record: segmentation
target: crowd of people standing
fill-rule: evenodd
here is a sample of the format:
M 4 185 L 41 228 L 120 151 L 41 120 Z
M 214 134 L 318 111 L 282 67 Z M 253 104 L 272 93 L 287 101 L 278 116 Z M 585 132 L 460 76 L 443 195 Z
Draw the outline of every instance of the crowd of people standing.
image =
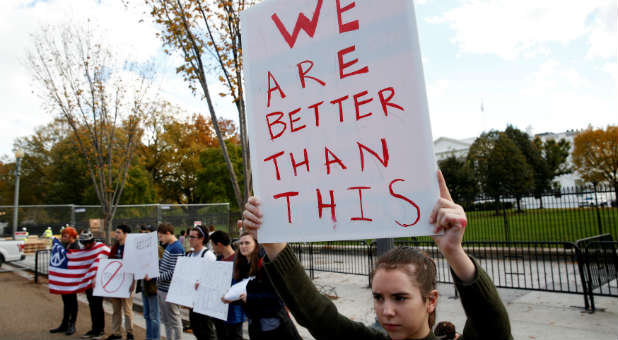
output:
M 206 261 L 221 261 L 234 262 L 234 275 L 232 285 L 249 276 L 257 277 L 247 288 L 247 294 L 243 294 L 242 299 L 237 301 L 226 301 L 221 297 L 222 301 L 229 304 L 227 320 L 221 320 L 197 313 L 189 309 L 190 329 L 197 340 L 243 340 L 242 324 L 248 319 L 251 339 L 262 339 L 274 334 L 294 334 L 293 339 L 300 339 L 282 303 L 269 283 L 262 268 L 264 253 L 254 239 L 244 235 L 240 239 L 240 253 L 234 249 L 230 236 L 222 231 L 216 231 L 214 227 L 195 226 L 177 237 L 173 226 L 168 223 L 162 223 L 156 228 L 149 226 L 141 226 L 139 232 L 146 233 L 157 231 L 159 243 L 159 276 L 155 278 L 144 277 L 140 280 L 135 280 L 131 286 L 129 298 L 105 298 L 113 306 L 111 334 L 105 336 L 105 314 L 103 310 L 103 297 L 93 295 L 95 280 L 92 280 L 92 286 L 85 291 L 89 303 L 92 327 L 82 338 L 115 340 L 120 339 L 134 339 L 133 302 L 134 294 L 141 294 L 146 331 L 146 339 L 160 339 L 162 333 L 161 326 L 165 328 L 165 338 L 172 340 L 180 339 L 183 331 L 182 314 L 182 306 L 166 301 L 167 296 L 178 258 L 182 256 L 197 257 L 202 258 Z M 78 308 L 77 294 L 62 294 L 63 318 L 59 327 L 49 330 L 52 333 L 74 334 Z M 96 243 L 90 230 L 83 230 L 80 235 L 73 227 L 65 227 L 60 235 L 64 249 L 88 249 Z M 127 225 L 118 225 L 113 232 L 114 241 L 109 254 L 109 259 L 122 259 L 124 255 L 126 237 L 132 231 Z

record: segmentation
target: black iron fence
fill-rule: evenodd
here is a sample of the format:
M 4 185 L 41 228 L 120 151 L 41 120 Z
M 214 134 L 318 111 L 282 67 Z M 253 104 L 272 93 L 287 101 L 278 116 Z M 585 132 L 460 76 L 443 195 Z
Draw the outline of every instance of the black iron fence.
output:
M 465 237 L 465 241 L 548 241 L 571 242 L 587 237 L 605 233 L 611 234 L 614 239 L 618 239 L 618 211 L 616 200 L 616 193 L 613 187 L 583 187 L 563 188 L 557 192 L 519 197 L 504 195 L 497 198 L 487 197 L 482 197 L 466 207 L 468 219 L 468 226 Z
M 594 295 L 618 297 L 617 278 L 618 258 L 616 254 L 618 234 L 618 209 L 616 205 L 616 193 L 613 188 L 604 187 L 575 188 L 564 188 L 560 191 L 527 197 L 515 197 L 481 198 L 467 207 L 468 225 L 464 241 L 465 250 L 477 259 L 493 279 L 497 287 L 567 293 L 584 295 L 586 309 L 595 310 Z M 376 259 L 376 249 L 373 240 L 363 241 L 339 241 L 312 243 L 296 243 L 292 245 L 297 255 L 312 277 L 315 271 L 331 272 L 368 276 L 368 281 Z M 191 224 L 195 219 L 227 227 L 232 236 L 237 236 L 236 220 L 239 216 L 238 212 L 229 213 L 229 206 L 196 205 L 192 206 L 156 205 L 127 206 L 117 216 L 116 221 L 126 221 L 130 223 L 150 223 L 155 221 L 168 220 L 178 225 Z M 40 224 L 45 224 L 50 215 L 59 214 L 58 221 L 67 219 L 84 224 L 97 216 L 95 212 L 83 207 L 71 206 L 61 208 L 40 207 L 20 208 L 20 216 L 26 216 Z M 449 267 L 429 237 L 397 239 L 396 245 L 406 245 L 421 248 L 436 260 L 439 282 L 450 283 L 452 279 Z M 35 275 L 47 272 L 48 253 L 44 251 L 36 253 Z M 9 225 L 0 218 L 0 225 Z
M 584 309 L 591 311 L 595 310 L 594 296 L 603 296 L 618 297 L 618 242 L 611 241 L 609 234 L 580 240 L 576 243 L 568 242 L 538 242 L 528 241 L 514 242 L 470 241 L 464 242 L 463 246 L 467 253 L 477 259 L 480 265 L 492 278 L 496 287 L 514 289 L 579 294 L 584 297 Z M 369 285 L 374 264 L 377 259 L 375 242 L 361 241 L 333 241 L 316 243 L 295 243 L 291 246 L 310 276 L 314 278 L 316 272 L 329 272 L 367 276 Z M 396 246 L 408 246 L 420 249 L 434 259 L 437 267 L 437 281 L 441 283 L 453 283 L 453 278 L 448 264 L 432 241 L 413 241 L 400 239 L 395 241 Z M 35 255 L 34 270 L 36 283 L 39 276 L 48 274 L 50 250 L 38 250 Z
M 584 295 L 584 308 L 591 311 L 595 310 L 593 295 L 618 297 L 617 274 L 618 258 L 616 254 L 617 242 L 590 242 L 582 249 L 574 242 L 499 241 L 465 241 L 463 246 L 467 253 L 477 259 L 482 268 L 491 276 L 497 288 L 503 288 L 555 292 Z M 362 241 L 337 241 L 316 243 L 297 243 L 291 244 L 300 261 L 313 279 L 315 271 L 360 275 L 367 275 L 370 284 L 372 269 L 377 258 L 375 243 Z M 432 241 L 415 241 L 400 239 L 394 243 L 399 246 L 409 246 L 421 249 L 435 260 L 437 267 L 438 283 L 453 283 L 452 276 L 448 264 Z

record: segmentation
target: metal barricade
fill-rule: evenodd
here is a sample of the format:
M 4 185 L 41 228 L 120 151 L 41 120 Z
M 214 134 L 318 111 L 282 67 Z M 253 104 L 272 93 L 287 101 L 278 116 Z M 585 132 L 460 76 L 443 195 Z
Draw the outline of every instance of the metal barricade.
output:
M 588 238 L 582 242 L 578 242 L 581 248 L 579 261 L 584 283 L 586 290 L 585 296 L 586 302 L 585 308 L 592 313 L 596 311 L 594 296 L 607 296 L 618 297 L 618 288 L 616 285 L 618 281 L 618 242 L 612 240 L 610 234 L 604 234 L 594 238 Z
M 47 249 L 43 250 L 37 250 L 35 254 L 34 277 L 34 282 L 38 284 L 38 279 L 39 275 L 48 275 L 49 260 L 50 254 L 50 250 Z
M 496 287 L 501 288 L 579 294 L 584 296 L 586 308 L 589 309 L 588 296 L 588 288 L 584 279 L 585 275 L 581 270 L 581 250 L 572 242 L 545 242 L 469 241 L 462 244 L 468 255 L 472 255 L 494 281 Z M 293 248 L 307 271 L 317 271 L 370 276 L 377 258 L 375 243 L 360 241 L 338 241 L 333 242 L 299 243 L 293 244 Z M 397 239 L 394 245 L 416 247 L 435 260 L 437 268 L 437 281 L 441 283 L 453 283 L 452 275 L 448 264 L 433 241 Z M 371 276 L 368 283 L 371 284 Z

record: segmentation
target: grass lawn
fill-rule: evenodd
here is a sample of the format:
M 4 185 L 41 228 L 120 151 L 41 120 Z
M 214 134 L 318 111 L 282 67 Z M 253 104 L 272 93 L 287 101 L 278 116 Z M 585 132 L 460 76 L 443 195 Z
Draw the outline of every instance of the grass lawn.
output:
M 464 241 L 553 241 L 574 242 L 579 239 L 604 233 L 611 233 L 614 240 L 618 240 L 618 208 L 601 207 L 602 208 L 546 209 L 531 209 L 518 212 L 514 209 L 506 210 L 505 214 L 501 209 L 498 215 L 493 211 L 477 211 L 467 212 L 469 222 L 466 232 Z M 228 226 L 223 223 L 215 223 L 216 229 L 228 232 Z M 177 235 L 190 225 L 176 225 L 175 230 Z M 430 237 L 420 237 L 419 240 L 430 240 Z M 505 227 L 505 219 L 508 224 L 508 228 Z M 599 231 L 599 220 L 601 229 Z
M 601 233 L 611 233 L 614 240 L 618 240 L 618 208 L 577 208 L 575 209 L 544 209 L 524 210 L 520 212 L 513 210 L 506 210 L 505 215 L 501 210 L 497 216 L 495 211 L 468 212 L 469 223 L 466 232 L 465 241 L 501 241 L 505 240 L 518 241 L 568 241 L 572 242 L 585 237 L 597 235 Z M 505 220 L 508 224 L 508 229 L 505 225 Z

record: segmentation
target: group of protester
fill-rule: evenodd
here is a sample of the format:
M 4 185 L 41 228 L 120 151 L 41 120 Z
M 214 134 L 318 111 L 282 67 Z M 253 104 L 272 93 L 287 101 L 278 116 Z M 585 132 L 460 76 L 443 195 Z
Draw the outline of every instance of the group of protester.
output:
M 165 301 L 177 260 L 181 256 L 201 257 L 208 261 L 234 261 L 233 283 L 252 277 L 239 301 L 220 300 L 230 305 L 227 321 L 222 321 L 190 311 L 190 321 L 196 339 L 242 339 L 242 324 L 247 317 L 250 339 L 302 339 L 287 311 L 292 313 L 299 324 L 307 328 L 316 339 L 479 339 L 512 339 L 508 315 L 492 281 L 476 260 L 466 254 L 461 245 L 467 221 L 463 208 L 452 201 L 441 173 L 439 173 L 440 197 L 429 218 L 435 229 L 434 242 L 449 265 L 467 317 L 463 334 L 457 334 L 451 323 L 443 323 L 434 329 L 438 297 L 436 286 L 436 266 L 433 260 L 419 250 L 407 247 L 396 247 L 379 258 L 372 274 L 372 290 L 377 320 L 382 329 L 378 329 L 353 321 L 338 313 L 334 304 L 317 290 L 287 243 L 258 244 L 256 234 L 262 223 L 259 199 L 251 197 L 246 205 L 239 225 L 244 231 L 239 238 L 238 253 L 232 248 L 229 235 L 219 230 L 211 234 L 201 226 L 193 227 L 188 234 L 191 250 L 185 254 L 184 247 L 174 234 L 174 227 L 167 223 L 160 224 L 157 230 L 161 246 L 158 279 L 146 278 L 137 283 L 142 294 L 146 323 L 147 339 L 160 339 L 160 323 L 164 323 L 167 339 L 174 340 L 180 339 L 182 333 L 181 306 Z M 108 340 L 121 339 L 121 310 L 125 318 L 126 339 L 133 339 L 132 308 L 132 297 L 125 299 L 113 299 L 113 330 Z M 87 293 L 92 318 L 92 329 L 84 337 L 101 338 L 104 327 L 104 317 L 101 298 L 92 295 L 92 288 Z M 62 324 L 51 332 L 73 333 L 77 312 L 77 296 L 63 295 L 64 313 Z M 118 226 L 115 231 L 116 243 L 109 254 L 113 258 L 123 258 L 125 236 L 131 231 L 125 226 Z M 75 240 L 78 234 L 72 227 L 62 231 L 62 243 L 67 248 L 79 247 Z M 93 242 L 92 234 L 86 231 L 79 238 L 87 249 Z M 210 239 L 212 246 L 210 250 L 205 246 Z M 142 232 L 151 232 L 149 228 L 143 228 Z
M 120 339 L 122 316 L 124 313 L 126 336 L 127 339 L 134 339 L 133 332 L 132 296 L 135 286 L 135 281 L 130 288 L 131 296 L 125 299 L 121 298 L 109 298 L 113 307 L 112 326 L 113 330 L 112 334 L 106 339 Z M 81 337 L 86 338 L 101 339 L 104 337 L 105 323 L 105 315 L 103 307 L 103 302 L 104 298 L 93 294 L 96 281 L 93 275 L 89 286 L 85 291 L 89 306 L 92 326 L 90 330 Z M 77 317 L 78 308 L 77 293 L 61 294 L 64 307 L 63 312 L 63 318 L 59 326 L 50 330 L 50 333 L 59 333 L 63 332 L 67 335 L 71 335 L 75 333 L 75 324 Z M 61 244 L 66 250 L 75 249 L 82 249 L 86 250 L 93 249 L 97 243 L 91 231 L 87 230 L 83 230 L 79 235 L 78 241 L 78 234 L 75 228 L 69 226 L 62 229 L 61 234 Z M 126 236 L 130 231 L 129 227 L 125 225 L 120 225 L 115 228 L 114 237 L 116 241 L 109 253 L 109 258 L 114 259 L 122 259 L 124 252 L 124 243 Z
M 161 223 L 156 230 L 160 244 L 159 251 L 159 277 L 133 281 L 128 298 L 107 298 L 113 306 L 112 323 L 112 334 L 106 340 L 122 339 L 122 320 L 124 316 L 124 329 L 127 339 L 134 339 L 132 302 L 134 292 L 142 295 L 143 311 L 146 327 L 146 339 L 160 339 L 162 323 L 165 327 L 166 338 L 172 340 L 180 339 L 183 330 L 181 314 L 183 306 L 165 301 L 166 299 L 177 261 L 180 256 L 200 257 L 207 261 L 227 261 L 236 263 L 232 284 L 250 276 L 259 276 L 247 288 L 247 293 L 238 301 L 223 301 L 230 304 L 226 321 L 189 311 L 192 332 L 198 340 L 204 339 L 237 340 L 242 339 L 242 325 L 248 315 L 251 326 L 252 339 L 263 333 L 267 335 L 283 326 L 287 327 L 291 324 L 281 302 L 271 285 L 265 283 L 265 274 L 257 274 L 261 269 L 264 254 L 259 252 L 259 248 L 254 239 L 247 235 L 242 236 L 240 242 L 240 255 L 235 252 L 229 235 L 222 231 L 210 231 L 202 226 L 196 226 L 190 229 L 187 237 L 190 249 L 187 253 L 182 243 L 174 234 L 174 227 L 168 223 Z M 93 279 L 92 286 L 85 291 L 90 307 L 92 328 L 81 338 L 104 339 L 105 315 L 103 311 L 103 298 L 93 295 L 95 280 Z M 50 330 L 51 334 L 63 332 L 70 335 L 75 333 L 75 323 L 77 316 L 77 294 L 63 294 L 64 314 L 60 326 Z M 71 227 L 62 229 L 61 238 L 62 245 L 67 249 L 90 249 L 96 243 L 92 234 L 89 230 L 82 231 L 78 238 L 77 231 Z M 127 225 L 118 225 L 114 232 L 115 242 L 110 251 L 109 259 L 123 259 L 126 237 L 131 231 Z M 142 226 L 140 232 L 153 232 L 154 228 L 147 226 Z M 287 317 L 284 322 L 277 322 L 276 316 L 283 314 Z M 264 311 L 260 311 L 264 303 L 268 306 Z

